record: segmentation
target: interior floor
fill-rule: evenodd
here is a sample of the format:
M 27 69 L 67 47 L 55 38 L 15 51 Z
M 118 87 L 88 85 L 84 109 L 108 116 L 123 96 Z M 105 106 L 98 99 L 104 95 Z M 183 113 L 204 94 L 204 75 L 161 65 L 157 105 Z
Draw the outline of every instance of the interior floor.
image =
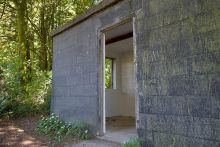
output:
M 113 116 L 115 117 L 107 117 L 106 120 L 106 131 L 105 135 L 100 138 L 102 139 L 118 143 L 123 143 L 127 142 L 132 138 L 137 137 L 137 133 L 135 125 L 135 118 L 133 117 L 117 116 Z

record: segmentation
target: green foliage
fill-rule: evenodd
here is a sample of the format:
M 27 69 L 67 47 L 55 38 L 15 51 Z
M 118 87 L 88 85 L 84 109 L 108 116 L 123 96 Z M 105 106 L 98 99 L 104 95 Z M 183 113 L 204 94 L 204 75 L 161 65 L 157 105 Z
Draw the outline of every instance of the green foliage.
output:
M 5 71 L 2 73 L 2 87 L 0 95 L 0 116 L 19 117 L 28 116 L 26 115 L 43 114 L 48 113 L 50 108 L 51 90 L 51 72 L 36 71 L 32 76 L 32 80 L 24 87 L 23 88 L 20 86 L 18 69 L 16 66 L 16 62 L 11 64 L 9 69 L 8 67 L 3 67 L 1 68 Z
M 42 134 L 47 135 L 52 144 L 61 143 L 64 139 L 68 137 L 72 137 L 76 139 L 86 140 L 90 138 L 89 130 L 88 125 L 84 124 L 86 123 L 79 122 L 75 124 L 67 123 L 60 121 L 58 117 L 53 114 L 50 117 L 46 118 L 43 117 L 38 123 L 36 130 L 39 134 Z
M 91 135 L 89 133 L 89 129 L 88 125 L 82 122 L 78 122 L 73 125 L 72 126 L 70 134 L 75 138 L 77 138 L 83 140 L 87 140 L 91 138 Z
M 0 116 L 20 117 L 33 114 L 46 113 L 49 111 L 50 98 L 51 80 L 52 56 L 52 39 L 49 35 L 55 28 L 67 22 L 99 2 L 100 0 L 45 0 L 29 1 L 25 0 L 2 0 L 0 3 Z
M 112 76 L 112 71 L 113 73 L 112 69 L 113 65 L 113 60 L 109 58 L 106 58 L 105 61 L 105 88 L 112 88 L 112 79 L 113 77 Z
M 134 139 L 130 139 L 129 142 L 126 143 L 122 146 L 125 147 L 141 147 L 142 141 L 141 139 L 137 138 L 132 138 Z
M 43 117 L 38 123 L 36 130 L 39 134 L 43 134 L 47 135 L 50 141 L 60 142 L 64 141 L 63 140 L 70 131 L 71 129 L 71 125 L 69 124 L 65 124 L 64 122 L 60 121 L 58 117 L 54 115 L 50 116 L 52 117 L 46 118 Z

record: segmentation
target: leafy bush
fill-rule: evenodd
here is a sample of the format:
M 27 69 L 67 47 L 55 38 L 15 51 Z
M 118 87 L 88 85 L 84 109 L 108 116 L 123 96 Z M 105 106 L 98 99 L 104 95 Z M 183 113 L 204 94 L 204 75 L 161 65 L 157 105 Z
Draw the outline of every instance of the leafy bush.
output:
M 142 141 L 142 140 L 138 138 L 134 138 L 132 139 L 131 139 L 126 143 L 122 146 L 124 147 L 141 147 Z
M 71 129 L 71 124 L 66 124 L 58 119 L 58 117 L 54 115 L 52 115 L 52 116 L 48 118 L 44 118 L 44 116 L 38 123 L 38 125 L 36 130 L 38 133 L 47 135 L 50 141 L 61 142 L 62 142 L 66 135 L 69 134 L 69 133 Z
M 22 88 L 19 82 L 20 82 L 19 77 L 19 66 L 20 65 L 16 64 L 16 58 L 14 62 L 2 61 L 0 61 L 0 67 L 1 71 L 0 76 L 0 117 L 4 116 L 11 117 L 21 117 L 29 115 L 40 114 L 44 114 L 49 112 L 50 100 L 51 94 L 51 81 L 52 73 L 47 71 L 45 71 L 33 70 L 32 75 L 31 74 L 32 79 Z
M 74 137 L 72 138 L 86 140 L 90 138 L 89 130 L 87 125 L 85 123 L 79 122 L 75 124 L 67 123 L 60 121 L 58 117 L 53 114 L 50 117 L 46 118 L 44 117 L 38 122 L 36 130 L 39 134 L 42 134 L 47 135 L 52 144 L 54 144 L 62 142 L 65 138 L 70 137 Z
M 89 129 L 88 125 L 82 122 L 78 122 L 74 124 L 74 126 L 73 124 L 70 132 L 71 136 L 74 136 L 72 137 L 76 138 L 83 140 L 87 140 L 90 139 L 91 136 L 89 134 Z

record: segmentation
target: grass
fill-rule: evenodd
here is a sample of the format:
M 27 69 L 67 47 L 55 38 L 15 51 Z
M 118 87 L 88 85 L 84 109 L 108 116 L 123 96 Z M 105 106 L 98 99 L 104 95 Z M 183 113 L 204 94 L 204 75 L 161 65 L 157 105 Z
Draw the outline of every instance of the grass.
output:
M 141 139 L 137 138 L 133 138 L 131 139 L 126 143 L 122 145 L 124 146 L 122 147 L 141 147 L 142 141 Z

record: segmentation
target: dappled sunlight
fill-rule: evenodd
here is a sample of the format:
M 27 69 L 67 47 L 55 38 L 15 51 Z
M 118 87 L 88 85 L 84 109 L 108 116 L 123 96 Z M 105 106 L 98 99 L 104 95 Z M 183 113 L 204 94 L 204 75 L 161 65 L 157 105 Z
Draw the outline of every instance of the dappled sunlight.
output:
M 17 130 L 19 133 L 24 132 L 24 130 L 18 128 Z
M 4 132 L 0 132 L 0 136 L 1 135 L 7 134 Z
M 21 144 L 24 145 L 29 145 L 33 144 L 33 141 L 29 140 L 24 140 L 26 141 L 22 141 Z
M 20 133 L 24 132 L 24 130 L 23 129 L 17 128 L 14 126 L 9 126 L 8 129 L 10 131 L 16 131 Z
M 16 120 L 12 122 L 8 121 L 4 122 L 0 122 L 0 146 L 13 146 L 32 147 L 39 147 L 37 146 L 43 147 L 47 147 L 48 145 L 47 137 L 46 139 L 45 136 L 39 135 L 39 136 L 35 133 L 34 128 L 35 130 L 36 123 L 39 118 L 28 118 L 31 120 L 25 119 Z

